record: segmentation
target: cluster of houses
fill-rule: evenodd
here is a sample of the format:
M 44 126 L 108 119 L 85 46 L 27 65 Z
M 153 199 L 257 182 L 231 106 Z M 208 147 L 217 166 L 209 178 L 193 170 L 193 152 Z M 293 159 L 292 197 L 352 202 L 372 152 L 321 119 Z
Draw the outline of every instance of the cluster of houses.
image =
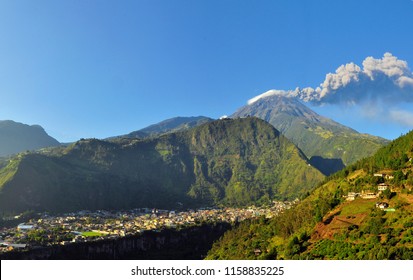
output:
M 385 191 L 390 188 L 390 185 L 386 183 L 379 183 L 377 186 L 377 192 L 366 191 L 362 191 L 361 193 L 352 192 L 348 192 L 347 196 L 345 196 L 345 197 L 347 201 L 351 201 L 355 200 L 355 198 L 359 197 L 363 199 L 375 199 L 379 196 L 381 192 Z M 384 178 L 387 180 L 395 179 L 393 175 L 384 174 L 380 173 L 376 173 L 375 172 L 374 177 L 380 177 Z
M 380 196 L 380 192 L 383 191 L 389 187 L 387 186 L 379 186 L 377 194 L 376 192 L 367 191 L 362 191 L 361 193 L 355 192 L 348 192 L 347 196 L 345 196 L 346 200 L 348 201 L 352 201 L 359 197 L 363 199 L 375 199 L 379 197 Z
M 0 233 L 0 252 L 18 249 L 24 249 L 30 246 L 36 246 L 36 244 L 27 244 L 27 234 L 33 230 L 43 230 L 49 237 L 53 229 L 60 228 L 64 233 L 69 233 L 73 236 L 72 240 L 58 241 L 51 240 L 49 245 L 59 244 L 64 245 L 75 242 L 85 242 L 91 239 L 104 239 L 121 237 L 131 235 L 135 235 L 144 231 L 151 230 L 157 231 L 166 228 L 188 227 L 203 223 L 207 223 L 224 222 L 233 223 L 256 217 L 263 216 L 270 218 L 285 210 L 290 208 L 296 202 L 282 202 L 274 201 L 271 207 L 249 207 L 244 209 L 236 208 L 211 208 L 178 212 L 179 211 L 143 208 L 120 212 L 100 211 L 91 212 L 89 211 L 81 211 L 60 216 L 50 216 L 44 213 L 38 220 L 31 220 L 27 223 L 20 224 L 16 227 L 7 229 L 3 228 Z
M 348 192 L 347 196 L 343 196 L 345 197 L 347 201 L 352 201 L 359 197 L 363 199 L 375 199 L 379 197 L 382 192 L 387 190 L 391 188 L 389 184 L 385 183 L 379 183 L 377 186 L 377 192 L 365 191 L 360 192 L 362 193 L 352 192 Z M 389 208 L 389 204 L 386 202 L 377 202 L 375 207 L 386 211 L 394 211 L 394 209 L 393 208 Z M 388 180 L 394 179 L 393 175 L 384 174 L 380 173 L 375 173 L 374 176 L 376 177 L 380 177 L 384 178 Z
M 385 180 L 390 180 L 394 179 L 394 176 L 392 175 L 380 173 L 374 173 L 373 176 L 376 177 L 381 177 L 387 179 Z

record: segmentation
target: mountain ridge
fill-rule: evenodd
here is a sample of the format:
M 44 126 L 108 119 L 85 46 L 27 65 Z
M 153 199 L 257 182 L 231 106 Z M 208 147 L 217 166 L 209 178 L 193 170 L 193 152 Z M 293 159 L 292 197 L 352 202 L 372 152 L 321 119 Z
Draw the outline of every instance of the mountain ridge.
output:
M 176 208 L 178 201 L 186 206 L 235 205 L 247 205 L 251 203 L 262 203 L 277 199 L 293 198 L 303 194 L 324 178 L 319 171 L 308 165 L 305 155 L 268 123 L 256 118 L 245 118 L 213 121 L 190 129 L 146 139 L 124 138 L 111 141 L 92 139 L 84 139 L 51 154 L 28 154 L 13 158 L 7 166 L 0 170 L 0 211 L 25 211 L 30 209 L 38 211 L 67 211 L 77 209 L 111 209 L 145 207 Z
M 59 146 L 60 144 L 57 140 L 47 134 L 43 127 L 39 125 L 29 125 L 17 122 L 10 120 L 4 120 L 0 122 L 0 156 L 10 156 L 10 155 L 29 150 L 35 150 L 43 148 L 55 146 Z
M 362 158 L 372 155 L 375 151 L 389 141 L 379 137 L 366 134 L 361 134 L 351 128 L 345 126 L 318 114 L 306 106 L 296 98 L 279 95 L 274 95 L 262 98 L 252 103 L 239 108 L 231 117 L 237 117 L 254 116 L 264 120 L 271 124 L 300 148 L 310 160 L 314 157 L 316 157 L 312 163 L 327 175 L 331 174 L 341 169 L 346 165 L 350 164 Z M 330 170 L 326 169 L 323 160 L 324 159 L 335 167 Z M 336 160 L 334 163 L 331 162 L 332 158 Z
M 166 133 L 170 133 L 177 132 L 195 127 L 214 120 L 214 119 L 208 117 L 202 116 L 183 117 L 179 116 L 164 120 L 160 122 L 153 124 L 141 129 L 123 135 L 107 138 L 107 140 L 112 140 L 118 138 L 140 138 L 155 137 Z

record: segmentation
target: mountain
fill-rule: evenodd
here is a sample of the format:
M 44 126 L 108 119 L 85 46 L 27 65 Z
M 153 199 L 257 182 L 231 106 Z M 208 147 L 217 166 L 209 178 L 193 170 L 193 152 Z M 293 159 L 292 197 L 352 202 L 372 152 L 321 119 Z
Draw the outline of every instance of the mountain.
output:
M 218 120 L 176 133 L 168 133 L 155 138 L 137 139 L 120 138 L 109 142 L 93 139 L 81 140 L 53 154 L 22 154 L 12 159 L 7 166 L 0 170 L 0 212 L 20 212 L 28 210 L 65 212 L 82 209 L 127 209 L 139 207 L 149 207 L 168 208 L 225 205 L 245 206 L 254 203 L 267 203 L 272 199 L 283 199 L 294 198 L 307 192 L 323 179 L 322 174 L 316 169 L 309 165 L 305 156 L 299 149 L 273 127 L 264 121 L 256 118 Z
M 299 204 L 272 219 L 263 218 L 246 222 L 233 230 L 228 232 L 215 244 L 208 255 L 209 259 L 363 259 L 371 260 L 380 259 L 413 259 L 413 143 L 413 130 L 380 149 L 371 157 L 361 160 L 330 177 Z M 260 254 L 253 254 L 259 249 Z
M 18 153 L 23 151 L 32 150 L 36 150 L 42 148 L 61 145 L 56 139 L 49 136 L 41 126 L 37 125 L 28 125 L 16 122 L 9 120 L 0 121 L 0 156 L 7 156 Z
M 213 121 L 213 119 L 207 117 L 201 116 L 196 117 L 179 117 L 171 118 L 136 131 L 134 131 L 126 135 L 119 136 L 126 138 L 137 138 L 154 137 L 158 136 L 162 134 L 176 132 L 184 130 L 198 126 L 205 123 Z
M 382 138 L 360 133 L 350 128 L 340 124 L 332 120 L 319 115 L 303 104 L 297 99 L 280 95 L 275 95 L 262 98 L 237 110 L 231 117 L 237 117 L 254 116 L 263 119 L 271 124 L 301 149 L 310 160 L 310 162 L 326 175 L 331 174 L 341 169 L 346 165 L 353 163 L 359 159 L 370 156 L 389 141 Z

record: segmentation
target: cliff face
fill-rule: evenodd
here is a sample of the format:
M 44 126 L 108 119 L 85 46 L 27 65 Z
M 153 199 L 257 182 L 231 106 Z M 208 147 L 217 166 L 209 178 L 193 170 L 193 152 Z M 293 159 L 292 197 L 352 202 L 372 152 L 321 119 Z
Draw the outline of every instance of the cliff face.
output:
M 36 249 L 24 252 L 12 252 L 2 255 L 1 260 L 10 259 L 63 260 L 117 260 L 140 259 L 157 259 L 159 260 L 186 259 L 190 260 L 203 259 L 211 247 L 214 241 L 224 234 L 232 226 L 226 223 L 221 223 L 216 225 L 205 225 L 184 229 L 179 231 L 170 229 L 159 232 L 148 231 L 138 236 L 134 236 L 114 239 L 82 243 L 76 243 L 63 246 L 55 246 Z

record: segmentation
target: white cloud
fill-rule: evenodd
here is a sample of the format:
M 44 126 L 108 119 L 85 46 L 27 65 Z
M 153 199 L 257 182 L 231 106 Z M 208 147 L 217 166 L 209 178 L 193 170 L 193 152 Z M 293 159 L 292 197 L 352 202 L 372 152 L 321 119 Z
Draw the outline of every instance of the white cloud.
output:
M 398 81 L 399 85 L 403 88 L 408 87 L 410 87 L 408 86 L 413 87 L 413 78 L 404 76 L 403 76 L 399 78 L 398 77 Z
M 389 117 L 392 121 L 407 127 L 413 127 L 413 113 L 407 111 L 394 109 L 389 111 Z

